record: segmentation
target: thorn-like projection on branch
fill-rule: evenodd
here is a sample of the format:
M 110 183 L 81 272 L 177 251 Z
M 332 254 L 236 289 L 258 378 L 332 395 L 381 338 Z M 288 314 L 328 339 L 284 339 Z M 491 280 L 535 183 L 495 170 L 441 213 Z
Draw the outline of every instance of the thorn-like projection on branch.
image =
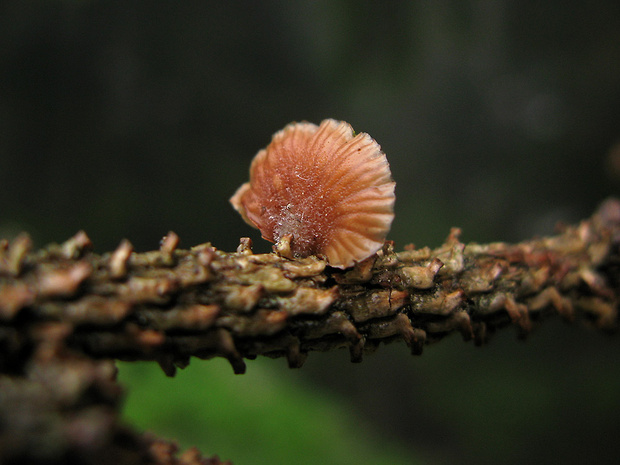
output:
M 232 204 L 246 222 L 260 230 L 263 238 L 276 243 L 274 250 L 283 257 L 295 258 L 319 255 L 325 256 L 330 266 L 345 269 L 374 255 L 382 246 L 393 221 L 394 192 L 395 184 L 392 180 L 388 162 L 378 143 L 365 133 L 355 135 L 349 123 L 326 118 L 319 126 L 307 122 L 290 124 L 274 135 L 270 144 L 256 155 L 250 167 L 250 181 L 242 185 L 231 199 Z
M 397 253 L 389 240 L 373 255 L 344 270 L 331 267 L 320 257 L 287 258 L 279 254 L 253 254 L 251 241 L 243 237 L 235 253 L 225 253 L 205 243 L 186 250 L 178 249 L 179 237 L 169 232 L 158 250 L 139 254 L 124 240 L 114 252 L 97 256 L 83 231 L 62 245 L 52 245 L 34 252 L 26 235 L 0 243 L 0 344 L 0 370 L 15 370 L 27 365 L 32 348 L 41 344 L 42 329 L 53 323 L 63 326 L 61 341 L 70 349 L 89 357 L 158 361 L 168 376 L 187 365 L 192 356 L 205 359 L 224 356 L 237 374 L 246 371 L 245 360 L 261 355 L 286 358 L 290 367 L 301 367 L 309 352 L 346 348 L 355 363 L 382 343 L 403 339 L 413 354 L 420 354 L 424 346 L 455 332 L 482 345 L 495 330 L 512 325 L 523 338 L 545 318 L 556 314 L 568 322 L 579 321 L 608 332 L 617 332 L 620 289 L 620 201 L 608 200 L 593 217 L 554 236 L 521 243 L 463 244 L 456 228 L 438 249 L 408 247 Z

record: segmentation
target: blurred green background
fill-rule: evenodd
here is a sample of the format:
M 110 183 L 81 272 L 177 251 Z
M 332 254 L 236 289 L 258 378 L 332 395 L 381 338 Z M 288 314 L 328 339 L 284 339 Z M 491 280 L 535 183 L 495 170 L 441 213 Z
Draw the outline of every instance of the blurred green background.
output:
M 271 134 L 291 121 L 341 118 L 376 138 L 388 155 L 397 185 L 396 219 L 390 236 L 401 249 L 406 243 L 437 246 L 453 225 L 463 228 L 463 241 L 512 241 L 553 233 L 556 222 L 573 223 L 589 215 L 606 196 L 617 195 L 620 187 L 620 3 L 616 1 L 295 1 L 146 1 L 14 0 L 0 3 L 0 238 L 29 230 L 37 245 L 64 240 L 84 228 L 100 253 L 112 249 L 126 236 L 138 250 L 152 250 L 170 229 L 178 233 L 185 248 L 208 240 L 222 250 L 234 250 L 240 236 L 252 236 L 257 252 L 271 249 L 230 207 L 227 199 L 248 176 L 249 160 L 270 141 Z M 171 381 L 151 364 L 120 364 L 120 379 L 128 384 L 126 420 L 240 464 L 421 463 L 616 463 L 620 454 L 620 342 L 583 329 L 548 321 L 524 343 L 516 341 L 515 331 L 505 330 L 482 349 L 455 337 L 427 349 L 422 357 L 410 358 L 403 343 L 382 347 L 358 366 L 349 363 L 347 353 L 311 354 L 302 370 L 289 370 L 282 359 L 249 361 L 247 375 L 235 376 L 223 361 L 195 361 Z

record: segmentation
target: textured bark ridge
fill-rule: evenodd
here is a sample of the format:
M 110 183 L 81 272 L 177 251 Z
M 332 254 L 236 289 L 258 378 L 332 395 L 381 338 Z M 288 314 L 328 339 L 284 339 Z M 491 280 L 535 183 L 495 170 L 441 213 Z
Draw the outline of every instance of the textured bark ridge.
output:
M 246 371 L 245 360 L 258 356 L 285 357 L 291 367 L 300 367 L 309 352 L 346 348 L 355 363 L 383 342 L 403 339 L 412 354 L 421 354 L 424 346 L 455 332 L 479 345 L 486 342 L 493 331 L 512 325 L 525 337 L 536 323 L 555 315 L 612 333 L 618 330 L 620 201 L 608 199 L 591 219 L 563 229 L 558 235 L 515 244 L 462 244 L 457 229 L 452 230 L 444 244 L 436 249 L 407 247 L 398 253 L 389 241 L 376 255 L 347 270 L 332 269 L 319 257 L 292 260 L 277 254 L 252 254 L 250 239 L 242 239 L 236 252 L 226 254 L 207 243 L 185 250 L 177 249 L 179 238 L 170 232 L 156 251 L 137 254 L 125 239 L 113 253 L 93 254 L 90 240 L 83 231 L 64 243 L 33 251 L 27 234 L 0 243 L 0 452 L 0 461 L 28 459 L 98 463 L 108 460 L 96 454 L 104 448 L 110 461 L 166 463 L 219 463 L 218 458 L 204 459 L 193 449 L 176 458 L 173 445 L 138 435 L 118 422 L 119 389 L 112 360 L 157 360 L 169 377 L 188 364 L 191 358 L 226 357 L 236 374 Z
M 360 362 L 364 352 L 374 350 L 380 343 L 402 338 L 414 354 L 420 354 L 424 346 L 456 331 L 478 344 L 484 343 L 492 331 L 512 323 L 524 337 L 544 317 L 556 314 L 569 321 L 579 320 L 610 332 L 617 330 L 618 271 L 617 267 L 620 226 L 620 202 L 611 199 L 592 218 L 576 226 L 566 227 L 559 235 L 516 244 L 464 244 L 459 241 L 459 230 L 453 229 L 444 244 L 436 250 L 408 248 L 396 253 L 388 242 L 378 254 L 348 270 L 332 269 L 317 257 L 293 260 L 273 254 L 252 254 L 250 241 L 243 238 L 236 252 L 226 254 L 207 243 L 185 250 L 177 250 L 178 238 L 173 232 L 163 239 L 159 251 L 136 253 L 125 239 L 114 252 L 102 255 L 91 253 L 91 242 L 82 231 L 62 245 L 52 245 L 33 253 L 27 235 L 0 245 L 0 339 L 7 348 L 0 356 L 0 369 L 23 366 L 25 349 L 35 343 L 33 334 L 45 327 L 61 328 L 63 344 L 93 358 L 116 358 L 126 360 L 158 360 L 168 375 L 188 364 L 191 356 L 202 358 L 221 356 L 229 360 L 236 374 L 245 372 L 245 360 L 261 355 L 286 357 L 292 368 L 301 366 L 308 351 L 348 347 L 352 361 Z

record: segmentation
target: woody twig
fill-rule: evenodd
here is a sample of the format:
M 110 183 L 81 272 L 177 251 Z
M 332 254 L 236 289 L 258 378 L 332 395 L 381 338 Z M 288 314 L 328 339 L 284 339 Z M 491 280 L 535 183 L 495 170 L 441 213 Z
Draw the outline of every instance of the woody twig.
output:
M 203 459 L 195 448 L 178 455 L 174 444 L 135 432 L 118 419 L 122 392 L 115 379 L 114 360 L 156 360 L 170 377 L 192 358 L 226 357 L 236 374 L 246 371 L 245 360 L 261 355 L 286 358 L 290 367 L 300 367 L 309 352 L 347 348 L 354 363 L 383 343 L 402 339 L 413 354 L 421 354 L 425 346 L 456 332 L 476 344 L 486 343 L 493 332 L 512 325 L 523 338 L 547 318 L 558 316 L 568 322 L 582 323 L 609 334 L 618 331 L 617 305 L 620 294 L 620 200 L 607 200 L 590 219 L 563 229 L 558 235 L 519 243 L 465 244 L 459 241 L 459 230 L 453 229 L 444 244 L 436 249 L 408 247 L 397 253 L 389 242 L 375 255 L 345 270 L 332 268 L 319 256 L 292 260 L 282 253 L 252 254 L 250 239 L 242 239 L 236 252 L 225 253 L 206 243 L 187 250 L 178 249 L 178 235 L 169 232 L 156 251 L 137 253 L 126 239 L 113 252 L 100 255 L 93 253 L 90 239 L 82 231 L 64 243 L 34 250 L 26 234 L 0 244 L 0 462 L 101 463 L 221 464 L 217 456 Z
M 246 370 L 245 360 L 261 355 L 286 358 L 291 367 L 301 367 L 308 352 L 346 347 L 355 363 L 383 342 L 403 339 L 413 354 L 420 354 L 425 346 L 455 332 L 479 345 L 486 342 L 492 332 L 509 325 L 515 326 L 523 337 L 548 316 L 558 315 L 565 320 L 582 322 L 608 333 L 618 330 L 618 239 L 620 231 L 620 201 L 608 200 L 591 219 L 563 229 L 558 235 L 519 243 L 463 244 L 454 228 L 443 245 L 436 249 L 408 247 L 397 253 L 389 242 L 374 256 L 346 270 L 331 268 L 319 256 L 293 260 L 274 254 L 252 254 L 250 239 L 242 239 L 236 252 L 225 253 L 206 243 L 187 250 L 177 249 L 179 239 L 173 232 L 164 238 L 158 251 L 136 253 L 125 239 L 114 252 L 98 255 L 91 252 L 91 241 L 82 231 L 63 244 L 32 251 L 27 235 L 0 244 L 0 339 L 7 349 L 0 356 L 0 367 L 4 372 L 23 365 L 24 348 L 38 344 L 33 338 L 40 327 L 61 326 L 65 346 L 95 359 L 157 360 L 169 376 L 192 358 L 226 357 L 237 374 Z

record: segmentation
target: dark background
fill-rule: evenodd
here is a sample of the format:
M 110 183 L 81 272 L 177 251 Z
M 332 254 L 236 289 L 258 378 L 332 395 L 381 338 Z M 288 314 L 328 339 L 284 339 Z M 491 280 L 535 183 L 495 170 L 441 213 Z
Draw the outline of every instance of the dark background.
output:
M 399 249 L 408 244 L 439 246 L 453 225 L 463 228 L 463 241 L 516 241 L 553 232 L 557 222 L 573 223 L 588 216 L 605 197 L 618 194 L 620 183 L 620 3 L 616 1 L 436 1 L 430 2 L 292 1 L 4 1 L 0 6 L 0 238 L 28 230 L 37 245 L 64 240 L 84 228 L 100 253 L 111 250 L 126 236 L 138 250 L 152 250 L 170 229 L 180 234 L 183 248 L 207 241 L 224 250 L 234 250 L 240 236 L 252 236 L 257 252 L 271 249 L 230 207 L 227 200 L 247 177 L 251 157 L 269 142 L 272 133 L 292 121 L 338 118 L 350 122 L 356 130 L 370 133 L 386 151 L 397 185 L 396 218 L 390 235 Z M 282 361 L 251 361 L 248 366 L 321 392 L 329 402 L 345 403 L 364 432 L 399 443 L 405 457 L 425 463 L 584 463 L 615 463 L 620 455 L 619 340 L 549 322 L 522 345 L 508 329 L 482 350 L 454 339 L 429 348 L 422 358 L 410 358 L 403 344 L 384 347 L 360 365 L 350 365 L 345 353 L 311 355 L 302 371 L 287 372 Z M 223 451 L 208 436 L 201 448 L 241 463 L 235 450 Z M 273 448 L 250 450 L 268 464 Z M 162 382 L 163 374 L 140 374 L 144 381 Z M 132 384 L 130 392 L 150 388 Z

